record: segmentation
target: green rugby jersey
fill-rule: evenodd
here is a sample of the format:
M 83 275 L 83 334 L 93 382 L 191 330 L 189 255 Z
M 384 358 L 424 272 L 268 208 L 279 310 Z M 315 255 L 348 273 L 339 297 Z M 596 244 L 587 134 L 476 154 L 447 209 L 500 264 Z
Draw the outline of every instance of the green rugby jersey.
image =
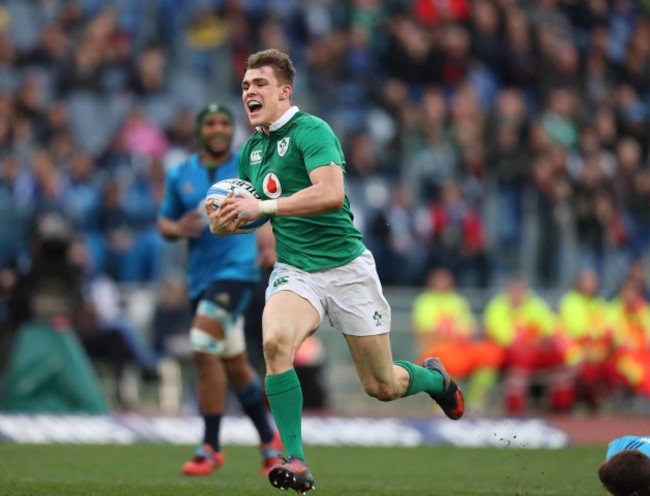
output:
M 312 185 L 308 174 L 314 169 L 334 162 L 342 167 L 345 174 L 345 160 L 340 143 L 328 124 L 321 119 L 293 108 L 284 115 L 290 119 L 266 135 L 260 131 L 254 132 L 240 151 L 239 168 L 240 178 L 250 181 L 263 199 L 275 199 L 291 195 Z M 365 249 L 360 231 L 354 226 L 349 201 L 346 194 L 342 210 L 304 217 L 292 216 L 278 216 L 271 219 L 276 242 L 278 260 L 305 271 L 315 271 L 342 266 L 359 256 Z

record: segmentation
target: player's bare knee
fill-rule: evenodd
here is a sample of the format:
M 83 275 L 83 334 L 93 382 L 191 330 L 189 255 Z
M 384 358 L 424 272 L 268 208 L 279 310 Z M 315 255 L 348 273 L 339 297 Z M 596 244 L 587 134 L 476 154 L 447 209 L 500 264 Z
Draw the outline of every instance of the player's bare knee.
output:
M 276 326 L 268 326 L 264 328 L 263 337 L 263 350 L 266 358 L 271 358 L 280 355 L 285 354 L 290 350 L 292 343 L 291 337 L 286 330 Z
M 282 358 L 287 355 L 289 350 L 287 348 L 289 343 L 282 339 L 267 339 L 265 338 L 263 342 L 263 350 L 264 356 L 267 361 L 272 362 Z

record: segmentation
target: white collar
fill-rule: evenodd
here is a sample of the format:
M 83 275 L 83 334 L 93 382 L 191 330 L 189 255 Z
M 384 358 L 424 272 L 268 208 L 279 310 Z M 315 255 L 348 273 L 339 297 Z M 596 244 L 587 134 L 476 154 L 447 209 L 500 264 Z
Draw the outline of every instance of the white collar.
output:
M 291 106 L 279 119 L 272 123 L 269 127 L 269 132 L 278 130 L 288 122 L 300 109 L 296 106 Z M 262 131 L 261 127 L 257 127 L 257 131 Z

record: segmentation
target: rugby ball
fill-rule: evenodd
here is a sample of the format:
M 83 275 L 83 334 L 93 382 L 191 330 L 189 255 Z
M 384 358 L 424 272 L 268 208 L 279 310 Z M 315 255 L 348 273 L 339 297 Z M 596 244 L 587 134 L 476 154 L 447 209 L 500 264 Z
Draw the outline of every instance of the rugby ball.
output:
M 238 197 L 261 199 L 259 195 L 251 183 L 241 179 L 233 178 L 219 181 L 211 186 L 208 190 L 206 196 L 206 200 L 213 200 L 212 204 L 214 209 L 218 209 L 225 197 L 231 192 Z M 262 216 L 250 223 L 241 225 L 234 233 L 249 233 L 256 230 L 269 220 L 269 216 Z

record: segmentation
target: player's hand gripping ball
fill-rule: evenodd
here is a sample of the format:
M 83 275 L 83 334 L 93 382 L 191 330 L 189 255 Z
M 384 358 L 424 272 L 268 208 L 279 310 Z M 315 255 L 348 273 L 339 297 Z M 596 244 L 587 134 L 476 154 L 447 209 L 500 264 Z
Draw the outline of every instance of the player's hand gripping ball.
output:
M 208 190 L 206 196 L 206 201 L 212 200 L 212 205 L 215 210 L 219 208 L 222 202 L 231 192 L 237 197 L 250 198 L 260 200 L 260 196 L 251 183 L 245 180 L 233 178 L 219 181 L 211 186 Z M 239 234 L 252 232 L 256 230 L 269 220 L 269 217 L 264 215 L 248 223 L 239 226 L 234 232 Z

